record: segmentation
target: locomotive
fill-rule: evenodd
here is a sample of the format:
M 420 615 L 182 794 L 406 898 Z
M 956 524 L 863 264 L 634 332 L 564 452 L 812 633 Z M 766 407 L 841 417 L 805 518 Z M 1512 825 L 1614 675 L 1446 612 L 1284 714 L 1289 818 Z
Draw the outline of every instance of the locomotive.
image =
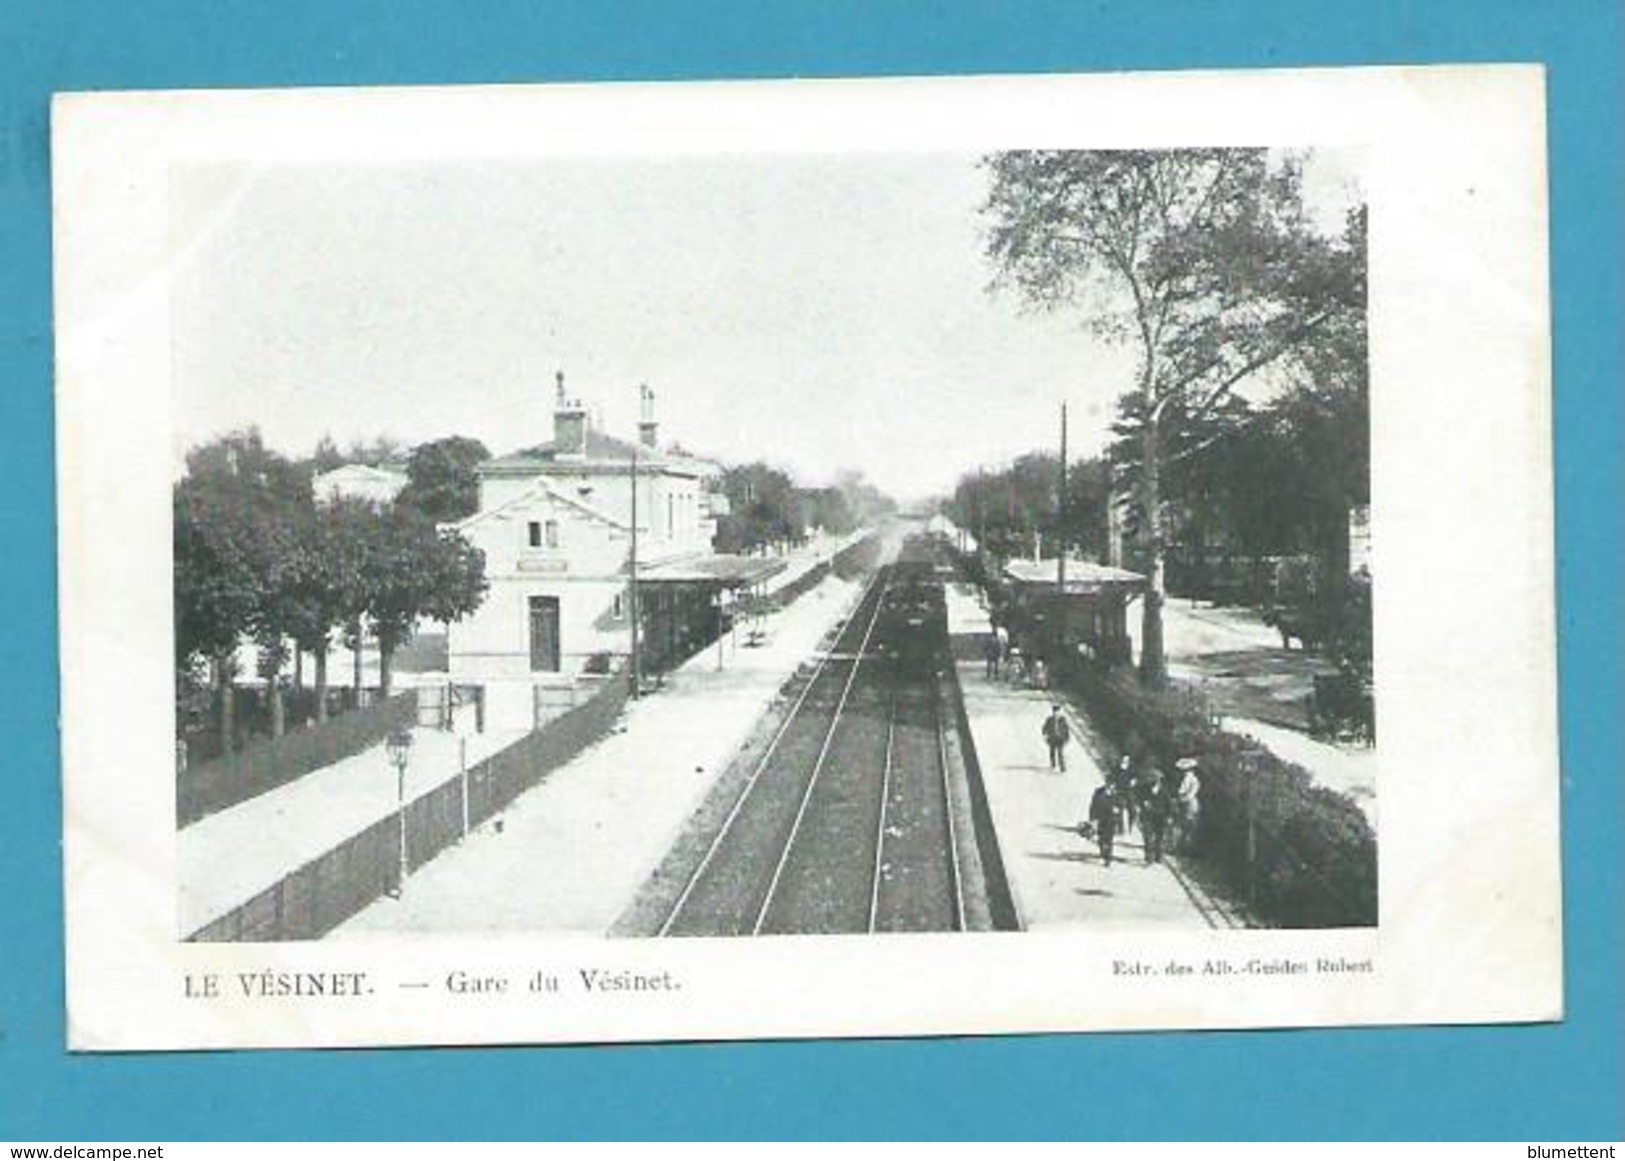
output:
M 892 566 L 883 598 L 878 631 L 879 650 L 901 669 L 909 671 L 934 671 L 942 663 L 947 642 L 946 601 L 933 547 L 925 537 L 910 537 L 903 545 L 897 559 Z

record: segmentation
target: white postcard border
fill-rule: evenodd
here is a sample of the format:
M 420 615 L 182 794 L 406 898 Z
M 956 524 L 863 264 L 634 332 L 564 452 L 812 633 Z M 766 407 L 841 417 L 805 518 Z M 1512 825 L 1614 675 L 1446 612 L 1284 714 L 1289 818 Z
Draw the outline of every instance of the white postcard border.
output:
M 59 96 L 53 110 L 59 523 L 69 1045 L 75 1049 L 591 1041 L 1552 1020 L 1562 1012 L 1543 73 L 1531 66 L 962 79 Z M 1378 695 L 1381 922 L 1376 931 L 1118 932 L 741 940 L 617 941 L 575 938 L 406 938 L 307 944 L 195 945 L 176 941 L 172 762 L 168 281 L 187 256 L 169 249 L 166 171 L 181 160 L 318 161 L 719 153 L 1150 147 L 1211 143 L 1357 147 L 1369 160 L 1373 494 Z M 1374 960 L 1371 975 L 1122 976 L 1113 963 L 1312 962 L 1319 956 Z M 245 998 L 240 977 L 319 970 L 364 972 L 370 991 L 355 999 Z M 671 974 L 671 993 L 587 992 L 574 974 L 588 968 Z M 506 995 L 451 996 L 443 985 L 452 971 L 508 978 Z M 209 975 L 221 982 L 218 999 L 187 997 Z

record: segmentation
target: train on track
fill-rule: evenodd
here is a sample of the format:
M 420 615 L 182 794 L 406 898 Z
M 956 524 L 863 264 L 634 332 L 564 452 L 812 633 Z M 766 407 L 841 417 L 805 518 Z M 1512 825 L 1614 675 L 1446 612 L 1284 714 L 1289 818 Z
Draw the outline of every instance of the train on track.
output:
M 933 672 L 945 664 L 948 653 L 947 617 L 942 571 L 946 569 L 939 546 L 928 536 L 911 536 L 905 540 L 895 561 L 889 566 L 876 633 L 879 649 L 900 670 L 923 673 Z

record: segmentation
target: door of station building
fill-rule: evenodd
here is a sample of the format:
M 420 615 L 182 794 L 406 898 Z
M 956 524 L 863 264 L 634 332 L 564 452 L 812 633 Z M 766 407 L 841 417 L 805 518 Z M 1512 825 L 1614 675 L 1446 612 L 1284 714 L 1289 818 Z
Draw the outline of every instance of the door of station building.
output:
M 529 623 L 530 667 L 532 671 L 558 672 L 561 668 L 560 607 L 559 598 L 550 596 L 531 596 L 529 600 Z

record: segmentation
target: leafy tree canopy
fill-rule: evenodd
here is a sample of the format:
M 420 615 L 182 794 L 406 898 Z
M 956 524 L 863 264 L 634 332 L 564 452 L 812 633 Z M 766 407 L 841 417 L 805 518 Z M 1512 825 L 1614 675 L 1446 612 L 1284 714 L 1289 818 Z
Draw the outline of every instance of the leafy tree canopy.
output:
M 487 588 L 483 554 L 456 533 L 437 531 L 432 523 L 414 509 L 397 505 L 383 512 L 374 528 L 375 538 L 368 554 L 367 610 L 377 635 L 381 654 L 381 685 L 389 688 L 389 661 L 397 647 L 409 638 L 418 619 L 427 618 L 444 622 L 458 621 L 478 608 Z
M 795 486 L 788 473 L 761 462 L 727 468 L 721 478 L 722 491 L 729 501 L 730 514 L 719 529 L 718 548 L 726 552 L 748 551 L 769 545 L 798 542 L 806 536 L 806 514 Z
M 173 550 L 177 656 L 183 663 L 196 656 L 221 657 L 229 654 L 243 634 L 255 631 L 266 616 L 271 576 L 296 539 L 296 527 L 310 505 L 309 470 L 266 448 L 257 429 L 246 429 L 196 447 L 187 455 L 187 474 L 174 488 Z
M 1235 389 L 1267 372 L 1290 376 L 1294 364 L 1312 377 L 1330 360 L 1347 370 L 1363 359 L 1365 292 L 1363 216 L 1354 216 L 1340 238 L 1323 238 L 1310 225 L 1303 205 L 1300 164 L 1258 148 L 1086 152 L 1024 151 L 989 156 L 988 252 L 998 286 L 1012 289 L 1033 308 L 1077 310 L 1089 330 L 1138 354 L 1136 383 L 1125 386 L 1123 427 L 1139 445 L 1132 466 L 1138 529 L 1149 573 L 1149 593 L 1143 605 L 1142 676 L 1153 685 L 1164 680 L 1161 609 L 1164 597 L 1165 479 L 1172 455 L 1194 456 L 1201 440 L 1220 436 Z
M 396 504 L 416 509 L 433 522 L 446 523 L 462 519 L 477 511 L 479 502 L 478 465 L 490 458 L 490 453 L 481 441 L 459 436 L 452 436 L 420 445 L 409 454 L 406 467 L 409 482 L 397 498 Z
M 952 521 L 971 532 L 988 552 L 1001 560 L 1031 554 L 1042 539 L 1044 555 L 1055 555 L 1056 545 L 1064 541 L 1069 553 L 1099 560 L 1107 549 L 1107 506 L 1111 492 L 1108 466 L 1100 459 L 1084 458 L 1068 463 L 1065 502 L 1057 503 L 1060 475 L 1059 457 L 1050 453 L 1030 453 L 998 471 L 980 471 L 962 476 L 944 509 Z

